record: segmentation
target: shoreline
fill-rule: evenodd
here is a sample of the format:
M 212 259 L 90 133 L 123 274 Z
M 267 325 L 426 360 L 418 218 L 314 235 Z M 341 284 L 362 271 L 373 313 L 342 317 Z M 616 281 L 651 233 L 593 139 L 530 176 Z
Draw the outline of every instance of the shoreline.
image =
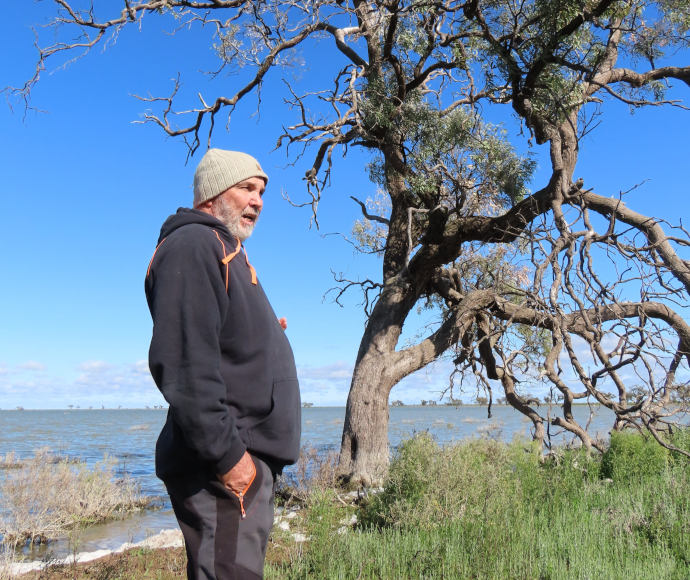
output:
M 168 406 L 146 406 L 142 407 L 75 407 L 71 408 L 67 407 L 41 408 L 37 407 L 9 408 L 0 408 L 0 412 L 6 412 L 21 413 L 37 411 L 47 411 L 56 412 L 60 411 L 69 412 L 80 412 L 87 411 L 91 412 L 102 411 L 168 411 Z M 418 403 L 412 403 L 399 405 L 389 404 L 388 408 L 487 408 L 488 404 L 469 403 L 453 404 L 439 402 L 425 405 Z M 341 409 L 345 410 L 346 405 L 306 405 L 302 404 L 302 409 Z M 571 405 L 575 407 L 584 406 L 593 406 L 602 407 L 601 403 L 596 401 L 586 402 L 574 401 Z M 540 402 L 539 405 L 561 406 L 562 401 L 557 401 L 552 403 Z M 494 403 L 490 406 L 495 407 L 511 407 L 511 405 L 504 403 Z
M 112 550 L 104 549 L 88 552 L 80 552 L 64 558 L 48 561 L 36 560 L 25 562 L 14 562 L 8 565 L 9 574 L 19 576 L 44 569 L 48 567 L 80 564 L 94 561 L 111 555 L 125 552 L 129 550 L 138 548 L 157 549 L 176 548 L 184 546 L 180 529 L 161 529 L 158 533 L 157 533 L 139 542 L 133 543 L 127 542 Z
M 184 548 L 184 543 L 182 533 L 179 527 L 162 529 L 138 542 L 126 542 L 115 548 L 94 550 L 75 553 L 65 557 L 46 560 L 12 561 L 4 563 L 0 562 L 0 578 L 4 569 L 9 572 L 10 578 L 17 577 L 55 567 L 70 566 L 89 563 L 137 549 L 158 550 Z M 307 537 L 292 528 L 293 521 L 302 507 L 298 506 L 287 507 L 275 506 L 273 527 L 281 533 L 286 534 L 297 544 L 306 541 Z M 357 492 L 344 493 L 344 497 L 354 501 L 354 497 L 359 497 Z

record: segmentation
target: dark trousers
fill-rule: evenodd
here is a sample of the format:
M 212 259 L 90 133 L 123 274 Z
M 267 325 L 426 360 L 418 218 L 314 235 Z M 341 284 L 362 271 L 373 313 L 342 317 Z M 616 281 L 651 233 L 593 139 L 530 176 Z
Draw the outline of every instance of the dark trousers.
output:
M 172 506 L 184 537 L 188 563 L 187 568 L 188 580 L 253 580 L 262 578 L 267 541 L 273 522 L 273 503 L 274 477 L 268 466 L 261 460 L 252 456 L 258 473 L 243 500 L 246 517 L 242 520 L 239 499 L 226 489 L 212 474 L 196 474 L 164 481 L 171 499 Z

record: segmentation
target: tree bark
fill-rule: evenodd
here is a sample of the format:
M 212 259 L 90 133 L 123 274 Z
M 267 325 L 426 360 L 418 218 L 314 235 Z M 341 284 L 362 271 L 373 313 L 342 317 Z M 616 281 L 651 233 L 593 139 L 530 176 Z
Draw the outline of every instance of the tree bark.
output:
M 380 485 L 387 470 L 389 462 L 388 429 L 389 420 L 388 399 L 391 386 L 385 381 L 384 357 L 369 352 L 356 366 L 348 398 L 341 446 L 339 468 L 350 483 L 359 486 L 376 486 Z
M 404 321 L 416 300 L 416 294 L 405 289 L 405 285 L 391 280 L 382 293 L 368 321 L 359 349 L 347 402 L 339 462 L 339 469 L 344 479 L 357 486 L 377 486 L 381 484 L 388 468 L 389 460 L 388 433 L 389 415 L 388 400 L 391 389 L 398 382 L 393 372 L 393 366 L 395 351 Z

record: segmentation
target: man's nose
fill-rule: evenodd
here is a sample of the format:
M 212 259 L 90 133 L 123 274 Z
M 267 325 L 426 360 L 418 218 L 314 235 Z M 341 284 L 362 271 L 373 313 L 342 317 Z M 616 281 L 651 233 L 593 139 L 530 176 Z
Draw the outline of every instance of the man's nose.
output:
M 249 202 L 252 207 L 260 210 L 262 208 L 263 204 L 263 200 L 261 196 L 258 192 L 254 192 L 250 198 Z

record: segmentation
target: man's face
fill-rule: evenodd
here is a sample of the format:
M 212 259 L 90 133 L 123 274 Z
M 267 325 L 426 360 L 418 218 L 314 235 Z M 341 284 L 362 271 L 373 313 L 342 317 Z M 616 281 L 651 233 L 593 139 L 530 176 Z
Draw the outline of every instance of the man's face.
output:
M 263 206 L 262 196 L 265 190 L 265 181 L 259 177 L 252 177 L 232 186 L 213 200 L 213 215 L 225 224 L 232 235 L 236 236 L 241 241 L 246 240 L 252 232 Z

